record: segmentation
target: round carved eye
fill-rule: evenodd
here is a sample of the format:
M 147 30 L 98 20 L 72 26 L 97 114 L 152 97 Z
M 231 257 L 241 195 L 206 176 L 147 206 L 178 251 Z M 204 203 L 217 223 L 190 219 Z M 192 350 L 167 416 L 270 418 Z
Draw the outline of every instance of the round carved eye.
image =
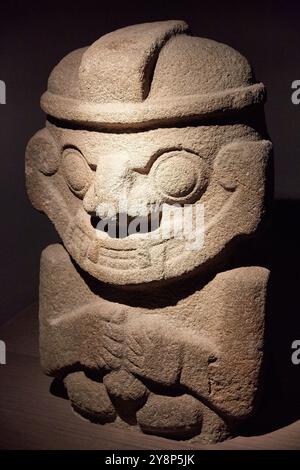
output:
M 66 181 L 70 189 L 79 197 L 83 197 L 87 191 L 92 181 L 93 173 L 83 155 L 76 149 L 71 148 L 64 151 L 62 158 L 62 170 Z
M 180 151 L 179 150 L 165 153 L 158 158 L 153 166 L 154 177 L 156 189 L 164 196 L 170 199 L 179 201 L 183 199 L 188 200 L 192 197 L 205 189 L 207 182 L 207 168 L 205 163 L 200 156 L 184 150 Z

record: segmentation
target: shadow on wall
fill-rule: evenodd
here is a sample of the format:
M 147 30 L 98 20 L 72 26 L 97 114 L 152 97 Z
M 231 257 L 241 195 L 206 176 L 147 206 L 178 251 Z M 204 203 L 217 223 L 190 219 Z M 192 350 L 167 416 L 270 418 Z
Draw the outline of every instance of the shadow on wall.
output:
M 264 386 L 262 398 L 258 412 L 253 418 L 243 425 L 240 432 L 244 435 L 263 434 L 285 426 L 300 418 L 300 365 L 293 365 L 291 358 L 293 351 L 291 347 L 294 340 L 300 340 L 299 290 L 300 284 L 300 252 L 299 248 L 300 232 L 300 224 L 297 216 L 300 212 L 300 201 L 276 201 L 274 206 L 272 227 L 267 246 L 271 276 L 266 331 L 265 356 Z

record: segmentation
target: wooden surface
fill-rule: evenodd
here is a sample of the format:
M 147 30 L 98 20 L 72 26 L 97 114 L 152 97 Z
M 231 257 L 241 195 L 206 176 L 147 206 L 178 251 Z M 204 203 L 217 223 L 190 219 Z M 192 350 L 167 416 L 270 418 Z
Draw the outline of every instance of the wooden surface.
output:
M 196 447 L 184 442 L 180 442 L 134 432 L 117 429 L 110 425 L 101 426 L 89 423 L 74 415 L 68 402 L 64 399 L 50 393 L 51 378 L 44 376 L 39 367 L 38 348 L 37 306 L 31 306 L 0 329 L 0 339 L 6 341 L 7 351 L 7 365 L 0 365 L 0 449 L 84 449 L 133 450 L 137 449 L 162 450 L 229 449 L 300 449 L 300 421 L 295 422 L 273 432 L 261 435 L 248 437 L 239 437 L 217 445 Z

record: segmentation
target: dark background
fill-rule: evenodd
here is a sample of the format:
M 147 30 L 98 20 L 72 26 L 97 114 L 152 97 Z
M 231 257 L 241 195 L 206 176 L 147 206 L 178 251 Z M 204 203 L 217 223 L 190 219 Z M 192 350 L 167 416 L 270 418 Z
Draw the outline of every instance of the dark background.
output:
M 39 99 L 46 86 L 47 78 L 54 65 L 71 50 L 88 45 L 107 32 L 130 24 L 168 19 L 185 19 L 195 35 L 212 38 L 234 47 L 247 57 L 253 65 L 257 79 L 267 85 L 268 101 L 265 109 L 268 128 L 275 150 L 275 202 L 271 230 L 265 248 L 272 273 L 266 335 L 266 385 L 260 413 L 244 433 L 264 432 L 281 427 L 300 417 L 300 368 L 291 363 L 291 342 L 300 338 L 299 292 L 300 274 L 300 232 L 298 220 L 300 212 L 300 107 L 291 103 L 291 83 L 300 78 L 300 6 L 294 1 L 224 1 L 198 0 L 194 2 L 185 0 L 177 4 L 172 2 L 100 1 L 69 2 L 61 0 L 48 2 L 26 1 L 11 1 L 0 5 L 0 79 L 7 83 L 7 105 L 0 105 L 1 169 L 0 303 L 0 324 L 37 299 L 38 289 L 39 255 L 42 249 L 57 238 L 51 223 L 31 207 L 26 195 L 24 183 L 24 151 L 29 138 L 44 125 L 45 117 L 39 107 Z
M 1 301 L 0 323 L 36 299 L 38 282 L 39 258 L 42 248 L 57 238 L 50 222 L 31 207 L 26 195 L 24 184 L 24 150 L 29 138 L 39 129 L 43 127 L 45 118 L 39 107 L 39 99 L 46 86 L 47 78 L 54 65 L 66 54 L 74 49 L 90 44 L 102 35 L 110 31 L 130 24 L 167 19 L 185 19 L 195 35 L 207 37 L 229 44 L 247 57 L 253 65 L 258 80 L 264 82 L 268 91 L 268 102 L 266 106 L 266 116 L 269 132 L 275 148 L 275 199 L 294 200 L 300 199 L 300 160 L 299 156 L 300 138 L 300 107 L 291 103 L 291 82 L 300 78 L 300 7 L 293 1 L 277 2 L 267 1 L 237 2 L 229 1 L 184 1 L 177 4 L 172 2 L 88 1 L 82 2 L 54 1 L 48 2 L 26 1 L 11 1 L 0 5 L 0 79 L 7 83 L 7 105 L 0 105 L 1 139 L 1 215 L 0 271 Z M 283 205 L 283 220 L 279 225 L 286 238 L 282 245 L 294 246 L 292 257 L 288 262 L 296 262 L 298 240 L 294 232 L 295 246 L 290 244 L 286 234 L 296 228 L 291 226 L 298 213 L 284 218 L 285 210 Z

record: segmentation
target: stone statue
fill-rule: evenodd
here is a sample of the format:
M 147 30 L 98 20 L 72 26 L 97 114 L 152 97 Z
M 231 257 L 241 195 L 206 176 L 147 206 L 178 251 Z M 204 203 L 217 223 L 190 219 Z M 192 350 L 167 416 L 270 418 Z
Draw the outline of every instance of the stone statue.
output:
M 127 27 L 105 35 L 90 46 L 70 53 L 52 71 L 41 105 L 47 116 L 46 127 L 33 136 L 27 147 L 26 170 L 28 194 L 35 208 L 45 213 L 55 225 L 63 243 L 49 246 L 42 252 L 40 279 L 40 346 L 42 367 L 45 373 L 62 380 L 74 410 L 90 421 L 134 428 L 139 431 L 197 442 L 215 442 L 233 436 L 239 423 L 253 413 L 259 396 L 267 288 L 269 272 L 266 268 L 243 263 L 236 253 L 245 250 L 265 218 L 268 193 L 267 177 L 272 146 L 267 137 L 264 120 L 265 86 L 256 82 L 246 59 L 230 47 L 212 40 L 191 36 L 183 21 L 164 21 Z

